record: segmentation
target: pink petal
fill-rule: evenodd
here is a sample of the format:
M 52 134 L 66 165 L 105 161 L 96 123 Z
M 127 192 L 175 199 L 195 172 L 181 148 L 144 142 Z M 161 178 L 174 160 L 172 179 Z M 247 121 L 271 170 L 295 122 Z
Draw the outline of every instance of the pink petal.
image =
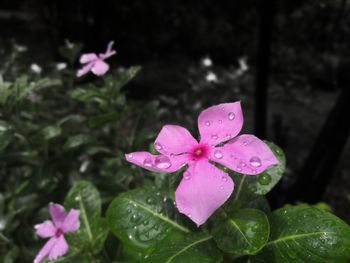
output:
M 210 159 L 227 167 L 234 171 L 244 174 L 251 175 L 255 175 L 263 172 L 267 169 L 274 165 L 277 165 L 279 162 L 270 149 L 265 143 L 256 137 L 252 135 L 241 135 L 226 144 L 222 147 L 218 147 L 214 149 L 211 153 Z
M 34 260 L 34 263 L 40 263 L 44 260 L 46 256 L 48 256 L 51 250 L 56 243 L 56 238 L 52 237 L 54 238 L 49 239 L 45 244 L 43 248 L 41 249 L 37 255 Z
M 56 232 L 56 228 L 51 220 L 47 220 L 42 223 L 34 226 L 37 235 L 43 238 L 46 238 L 54 236 L 55 232 Z
M 234 137 L 239 133 L 243 125 L 243 117 L 240 102 L 236 102 L 234 103 L 226 103 L 213 106 L 201 112 L 198 118 L 198 125 L 201 138 L 200 143 L 207 143 L 211 145 L 216 145 Z
M 62 231 L 65 233 L 73 232 L 78 230 L 80 226 L 79 216 L 81 211 L 73 209 L 71 210 L 70 210 L 68 214 L 64 220 L 61 226 Z
M 61 237 L 56 238 L 55 237 L 56 241 L 54 245 L 50 251 L 48 256 L 49 260 L 56 260 L 57 258 L 62 256 L 66 254 L 67 253 L 69 248 L 67 243 L 64 237 L 64 235 L 59 236 Z
M 232 193 L 234 188 L 234 184 L 231 177 L 205 160 L 199 161 L 192 164 L 184 174 L 180 184 L 177 189 L 175 194 L 177 207 L 181 213 L 186 215 L 197 224 L 197 226 L 201 225 L 229 198 Z
M 182 154 L 187 152 L 195 146 L 199 144 L 192 136 L 188 130 L 180 126 L 174 125 L 165 125 L 160 132 L 157 137 L 154 144 L 156 150 L 162 154 L 169 156 L 169 155 L 173 155 Z
M 114 46 L 114 41 L 110 41 L 108 44 L 108 46 L 106 52 L 104 54 L 100 54 L 100 58 L 102 59 L 106 59 L 115 54 L 116 54 L 116 51 L 114 50 L 112 50 L 113 44 Z
M 64 220 L 66 216 L 66 213 L 64 207 L 58 204 L 52 203 L 50 203 L 49 206 L 49 211 L 54 224 L 56 227 L 60 227 L 60 226 Z
M 91 70 L 95 75 L 100 76 L 104 75 L 109 69 L 109 65 L 102 60 L 100 59 L 96 61 L 91 69 Z
M 150 171 L 164 173 L 171 173 L 177 171 L 187 163 L 188 159 L 187 155 L 172 156 L 158 155 L 153 155 L 147 152 L 134 152 L 125 155 L 126 160 L 134 164 Z
M 90 73 L 90 71 L 94 65 L 94 62 L 90 62 L 92 63 L 89 63 L 84 66 L 80 69 L 78 70 L 76 76 L 79 77 L 80 77 L 88 73 L 89 71 Z
M 80 63 L 84 64 L 87 63 L 95 61 L 99 58 L 98 57 L 95 53 L 86 53 L 88 54 L 83 54 L 80 58 Z

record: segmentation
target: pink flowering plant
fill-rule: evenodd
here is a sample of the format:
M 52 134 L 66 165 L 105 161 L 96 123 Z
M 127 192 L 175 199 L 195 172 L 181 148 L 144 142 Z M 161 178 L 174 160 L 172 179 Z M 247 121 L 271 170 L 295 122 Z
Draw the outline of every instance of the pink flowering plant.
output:
M 273 143 L 244 132 L 244 117 L 246 99 L 218 104 L 204 92 L 219 84 L 206 81 L 206 86 L 188 92 L 186 96 L 193 104 L 183 102 L 183 109 L 162 95 L 151 101 L 132 100 L 134 90 L 125 85 L 142 69 L 137 66 L 112 70 L 107 62 L 117 58 L 112 40 L 104 53 L 80 53 L 83 46 L 68 42 L 59 50 L 68 67 L 56 73 L 57 78 L 32 77 L 24 76 L 13 81 L 0 79 L 0 155 L 2 163 L 0 167 L 0 262 L 29 263 L 64 262 L 95 263 L 129 262 L 157 263 L 274 262 L 348 263 L 350 259 L 350 227 L 326 206 L 305 204 L 289 205 L 272 210 L 266 197 L 281 180 L 286 170 L 286 160 L 282 149 Z M 79 61 L 82 67 L 75 68 Z M 93 77 L 84 78 L 88 73 Z

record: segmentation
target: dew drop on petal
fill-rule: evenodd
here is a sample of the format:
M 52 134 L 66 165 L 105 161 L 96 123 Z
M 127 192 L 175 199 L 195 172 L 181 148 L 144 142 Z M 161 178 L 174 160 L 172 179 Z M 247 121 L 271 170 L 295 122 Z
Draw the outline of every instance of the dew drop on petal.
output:
M 157 158 L 156 156 L 155 163 L 156 167 L 160 169 L 169 169 L 167 168 L 171 167 L 171 163 L 169 158 L 165 156 L 158 156 Z
M 232 121 L 233 120 L 235 119 L 235 114 L 233 112 L 229 112 L 228 115 L 228 119 Z
M 224 188 L 221 184 L 220 189 L 221 190 L 225 189 Z
M 156 150 L 159 151 L 163 149 L 162 145 L 159 143 L 157 141 L 154 145 Z
M 185 180 L 189 180 L 191 177 L 191 176 L 190 172 L 185 171 L 183 175 L 183 176 Z
M 147 157 L 145 160 L 144 158 L 143 165 L 147 167 L 152 167 L 153 166 L 152 159 L 153 158 Z
M 206 126 L 210 126 L 210 121 L 206 121 L 205 124 Z
M 225 182 L 229 181 L 228 180 L 226 176 L 222 176 L 222 180 Z
M 218 135 L 217 134 L 213 134 L 211 137 L 212 139 L 217 140 L 218 139 Z
M 224 156 L 223 155 L 221 151 L 220 150 L 216 150 L 214 153 L 215 158 L 220 159 Z
M 252 167 L 260 167 L 262 165 L 261 160 L 259 157 L 255 156 L 254 156 L 250 158 L 249 162 Z
M 189 213 L 186 215 L 190 218 L 192 218 L 192 215 Z
M 220 123 L 218 124 L 222 124 L 222 120 L 217 121 Z

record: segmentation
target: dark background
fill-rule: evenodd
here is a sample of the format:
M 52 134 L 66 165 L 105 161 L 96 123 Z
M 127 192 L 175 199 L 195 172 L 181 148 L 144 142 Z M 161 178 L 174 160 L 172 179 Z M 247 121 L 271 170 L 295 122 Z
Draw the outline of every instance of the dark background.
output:
M 131 1 L 85 0 L 76 1 L 58 0 L 1 0 L 0 5 L 0 65 L 10 44 L 17 43 L 27 46 L 28 50 L 21 63 L 24 69 L 34 62 L 44 66 L 49 62 L 62 61 L 57 48 L 64 44 L 66 39 L 84 44 L 83 52 L 104 51 L 108 40 L 115 40 L 118 56 L 110 60 L 115 67 L 139 64 L 143 66 L 143 70 L 135 80 L 129 84 L 129 99 L 145 101 L 161 96 L 179 100 L 170 107 L 176 108 L 179 116 L 191 113 L 191 102 L 180 100 L 193 85 L 193 72 L 204 71 L 199 60 L 208 55 L 214 63 L 208 70 L 215 72 L 219 80 L 202 94 L 202 107 L 226 101 L 242 100 L 247 132 L 253 132 L 260 137 L 273 141 L 284 149 L 287 155 L 288 166 L 287 175 L 269 197 L 272 205 L 276 207 L 288 202 L 314 202 L 323 201 L 329 203 L 338 215 L 350 222 L 350 163 L 350 146 L 347 142 L 350 122 L 349 89 L 350 80 L 349 47 L 350 33 L 349 4 L 347 0 L 305 0 L 275 1 L 271 0 L 221 1 L 177 1 L 173 0 Z M 237 77 L 232 75 L 239 67 L 239 58 L 245 58 L 249 68 L 244 74 Z

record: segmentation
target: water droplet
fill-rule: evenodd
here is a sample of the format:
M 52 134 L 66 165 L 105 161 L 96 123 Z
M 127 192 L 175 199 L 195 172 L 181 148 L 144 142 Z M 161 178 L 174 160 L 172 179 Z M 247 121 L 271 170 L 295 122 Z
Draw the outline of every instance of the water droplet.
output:
M 214 153 L 215 158 L 220 159 L 224 156 L 223 155 L 221 151 L 220 150 L 216 150 Z
M 239 172 L 243 171 L 242 170 L 242 169 L 239 165 L 237 168 L 238 173 Z
M 185 180 L 189 180 L 191 177 L 191 176 L 190 172 L 186 171 L 185 171 L 183 175 L 183 176 Z
M 211 137 L 212 139 L 217 140 L 218 139 L 218 135 L 217 134 L 213 134 Z
M 128 236 L 129 239 L 132 239 L 132 235 L 130 233 Z
M 190 218 L 192 218 L 192 215 L 189 213 L 186 215 Z
M 235 119 L 235 114 L 233 112 L 229 112 L 228 115 L 228 119 L 232 121 L 233 120 Z
M 128 208 L 127 213 L 131 213 L 131 209 L 129 209 Z
M 225 182 L 229 181 L 228 180 L 227 176 L 222 176 L 222 180 Z
M 165 156 L 159 156 L 155 158 L 155 164 L 157 168 L 162 169 L 169 169 L 167 168 L 171 167 L 171 163 L 169 158 Z
M 218 124 L 222 124 L 222 120 L 217 121 L 220 123 Z
M 256 167 L 260 167 L 262 165 L 261 160 L 259 157 L 255 156 L 254 156 L 250 158 L 249 162 L 251 166 Z
M 206 121 L 205 124 L 206 126 L 210 126 L 210 121 Z
M 224 188 L 221 184 L 220 189 L 221 190 L 225 189 Z
M 130 220 L 132 222 L 136 222 L 138 220 L 138 216 L 135 214 L 134 216 L 133 214 Z
M 154 225 L 154 229 L 157 230 L 159 229 L 159 225 Z
M 231 139 L 231 135 L 229 134 L 227 134 L 226 137 L 227 140 Z
M 258 179 L 259 183 L 262 185 L 269 185 L 267 184 L 271 183 L 272 179 L 270 175 L 266 174 L 261 174 Z
M 159 143 L 157 141 L 154 145 L 156 150 L 159 151 L 163 149 L 162 145 Z
M 143 225 L 148 225 L 149 223 L 149 221 L 148 220 L 144 220 L 143 223 Z
M 248 142 L 246 141 L 244 141 L 243 144 L 245 146 L 247 146 Z
M 147 167 L 152 167 L 153 166 L 152 159 L 153 158 L 147 157 L 145 160 L 144 158 L 143 165 Z
M 133 154 L 129 154 L 126 156 L 130 159 L 133 158 Z
M 146 201 L 149 205 L 150 204 L 154 203 L 154 199 L 151 197 L 150 197 L 146 199 Z

